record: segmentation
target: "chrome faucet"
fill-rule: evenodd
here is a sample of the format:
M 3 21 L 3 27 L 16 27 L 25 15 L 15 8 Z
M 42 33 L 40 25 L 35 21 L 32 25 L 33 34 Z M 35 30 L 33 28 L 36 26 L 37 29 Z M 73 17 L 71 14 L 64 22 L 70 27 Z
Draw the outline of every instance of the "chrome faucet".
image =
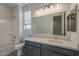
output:
M 55 32 L 55 36 L 54 39 L 57 40 L 57 36 Z

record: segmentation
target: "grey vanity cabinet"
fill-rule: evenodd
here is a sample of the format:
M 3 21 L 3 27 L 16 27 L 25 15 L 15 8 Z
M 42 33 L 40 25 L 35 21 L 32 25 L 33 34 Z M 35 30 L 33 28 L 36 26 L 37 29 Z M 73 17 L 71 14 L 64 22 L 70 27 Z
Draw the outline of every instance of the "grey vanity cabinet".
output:
M 32 47 L 28 45 L 26 45 L 25 48 L 25 55 L 28 56 L 32 56 Z
M 32 47 L 32 56 L 40 56 L 40 48 L 36 47 Z
M 42 50 L 41 51 L 43 56 L 65 56 L 65 55 L 58 52 L 58 50 L 57 48 L 55 52 L 54 48 L 55 49 L 53 46 L 42 44 L 44 45 L 41 45 Z
M 54 52 L 49 51 L 51 50 L 41 49 L 41 55 L 44 56 L 54 56 Z
M 38 43 L 29 41 L 25 41 L 25 55 L 28 56 L 77 56 L 78 55 L 78 51 L 70 49 L 63 48 L 61 47 L 53 46 L 45 44 Z
M 40 56 L 40 44 L 28 41 L 26 41 L 25 44 L 25 55 L 28 56 Z
M 44 49 L 48 50 L 52 53 L 49 54 L 53 53 L 54 56 L 74 56 L 78 55 L 78 51 L 72 50 L 73 49 L 68 49 L 60 47 L 54 46 L 43 44 L 41 45 L 42 49 Z
M 49 50 L 43 49 L 42 50 L 42 56 L 66 56 L 66 55 L 55 52 Z
M 58 54 L 52 51 L 51 50 L 48 46 L 45 45 L 44 47 L 42 44 L 41 55 L 44 56 L 57 56 L 59 55 Z M 56 54 L 57 54 L 57 55 L 56 55 Z
M 35 47 L 28 45 L 26 45 L 25 48 L 26 52 L 25 53 L 26 56 L 40 56 L 40 48 Z
M 54 56 L 66 56 L 64 54 L 56 53 L 54 53 Z

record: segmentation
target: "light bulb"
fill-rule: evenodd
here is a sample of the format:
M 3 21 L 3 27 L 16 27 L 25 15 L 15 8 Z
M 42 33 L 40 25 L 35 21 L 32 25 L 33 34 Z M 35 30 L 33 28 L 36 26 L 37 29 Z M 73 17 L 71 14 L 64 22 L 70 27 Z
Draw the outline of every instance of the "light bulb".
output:
M 48 12 L 48 8 L 46 6 L 45 10 L 45 14 L 46 16 Z
M 43 16 L 44 15 L 43 8 L 41 8 L 39 12 L 40 12 L 40 16 Z
M 60 4 L 57 4 L 56 6 L 56 10 L 60 10 L 61 8 Z
M 38 10 L 36 12 L 36 16 L 39 16 L 40 14 Z
M 52 13 L 54 10 L 54 8 L 52 4 L 50 7 L 50 12 Z

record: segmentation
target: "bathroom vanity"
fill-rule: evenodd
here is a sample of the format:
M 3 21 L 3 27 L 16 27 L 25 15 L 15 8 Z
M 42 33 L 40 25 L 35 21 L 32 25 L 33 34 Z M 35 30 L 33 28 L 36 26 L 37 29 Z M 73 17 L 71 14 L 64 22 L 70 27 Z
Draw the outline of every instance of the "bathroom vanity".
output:
M 76 19 L 77 21 L 76 16 L 76 7 L 75 10 L 71 10 L 70 13 L 69 11 L 67 16 L 67 12 L 63 11 L 65 12 L 59 12 L 55 14 L 52 14 L 38 17 L 32 18 L 32 34 L 31 32 L 32 37 L 24 38 L 25 42 L 25 55 L 28 56 L 77 56 L 78 54 L 78 40 L 76 26 Z M 36 34 L 35 36 L 33 35 Z M 39 34 L 41 35 L 36 35 Z M 49 38 L 44 38 L 47 37 Z M 65 38 L 66 37 L 68 38 Z
M 62 42 L 54 42 L 56 41 L 52 42 L 54 41 L 50 42 L 49 40 L 51 39 L 42 38 L 38 37 L 31 37 L 29 38 L 25 38 L 25 55 L 28 56 L 77 56 L 78 55 L 78 51 L 76 46 L 72 47 L 72 46 L 66 44 L 66 46 L 64 42 L 60 43 Z

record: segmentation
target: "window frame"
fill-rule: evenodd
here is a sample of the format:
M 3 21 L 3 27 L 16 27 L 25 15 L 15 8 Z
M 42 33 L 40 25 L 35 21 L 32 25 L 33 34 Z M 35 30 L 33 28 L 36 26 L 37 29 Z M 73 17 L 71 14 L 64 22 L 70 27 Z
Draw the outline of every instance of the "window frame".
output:
M 31 20 L 32 18 L 31 10 L 26 10 L 28 11 L 23 11 L 23 30 L 25 32 L 30 32 L 32 29 L 31 22 Z M 25 24 L 24 22 L 25 21 L 25 17 L 24 13 L 26 12 L 30 12 L 30 16 L 31 16 L 30 20 L 28 18 L 28 22 L 29 20 L 30 22 L 30 23 Z M 24 26 L 26 25 L 30 25 L 31 27 L 30 29 L 24 29 Z

